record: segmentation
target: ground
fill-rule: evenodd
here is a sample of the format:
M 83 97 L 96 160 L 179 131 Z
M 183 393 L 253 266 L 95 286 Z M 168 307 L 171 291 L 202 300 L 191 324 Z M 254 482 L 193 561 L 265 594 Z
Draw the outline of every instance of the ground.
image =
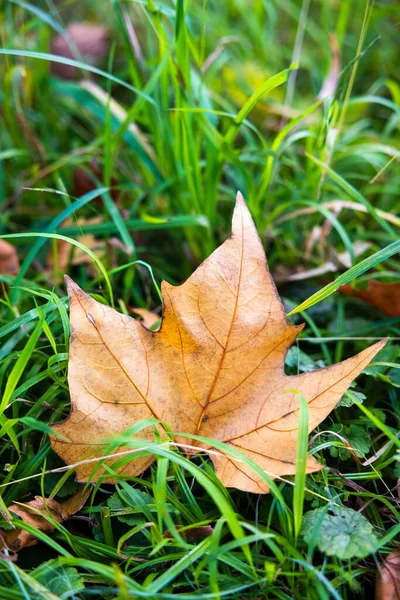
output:
M 394 2 L 236 0 L 198 2 L 36 1 L 7 0 L 0 5 L 1 68 L 0 233 L 13 248 L 0 246 L 1 508 L 1 538 L 5 540 L 0 560 L 0 598 L 173 598 L 339 598 L 372 597 L 378 573 L 387 555 L 398 549 L 399 519 L 399 329 L 398 288 L 400 103 L 398 44 L 399 7 Z M 144 474 L 88 488 L 89 498 L 60 514 L 60 503 L 84 492 L 49 444 L 53 426 L 69 414 L 68 356 L 70 330 L 64 274 L 70 275 L 85 292 L 104 304 L 113 303 L 118 311 L 156 327 L 162 310 L 159 294 L 161 280 L 177 285 L 186 280 L 206 257 L 229 236 L 232 211 L 238 189 L 244 194 L 260 235 L 274 280 L 293 324 L 307 323 L 285 359 L 287 374 L 304 373 L 348 358 L 384 337 L 390 338 L 384 349 L 362 373 L 331 414 L 310 434 L 308 449 L 326 468 L 304 478 L 300 467 L 297 476 L 276 480 L 270 494 L 259 495 L 222 487 L 207 457 L 191 458 L 177 448 L 154 439 L 157 460 Z M 22 548 L 8 543 L 22 509 L 14 504 L 31 502 L 35 497 L 43 516 L 18 523 L 39 543 Z M 388 284 L 370 294 L 375 282 Z

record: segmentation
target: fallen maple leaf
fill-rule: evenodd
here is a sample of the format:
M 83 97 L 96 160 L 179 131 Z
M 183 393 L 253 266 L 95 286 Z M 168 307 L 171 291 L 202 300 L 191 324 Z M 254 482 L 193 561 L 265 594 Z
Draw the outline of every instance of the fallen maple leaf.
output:
M 120 432 L 141 419 L 154 417 L 167 423 L 172 431 L 199 435 L 224 442 L 243 452 L 273 477 L 295 473 L 299 402 L 298 390 L 308 401 L 310 431 L 328 415 L 353 380 L 385 344 L 385 339 L 344 362 L 317 371 L 291 376 L 284 374 L 284 359 L 287 351 L 303 327 L 290 325 L 268 269 L 264 250 L 242 196 L 238 194 L 233 220 L 233 235 L 207 259 L 183 285 L 174 287 L 163 281 L 164 312 L 161 330 L 157 333 L 149 331 L 138 322 L 92 299 L 67 277 L 71 316 L 71 336 L 69 370 L 72 412 L 68 419 L 55 427 L 69 442 L 55 438 L 51 440 L 54 450 L 69 464 L 77 463 L 97 450 L 99 458 L 105 446 L 98 441 Z M 266 493 L 269 488 L 261 477 L 241 461 L 214 451 L 211 455 L 218 476 L 224 485 L 252 492 Z M 121 471 L 130 477 L 140 474 L 153 462 L 154 456 L 131 460 Z M 77 478 L 83 482 L 91 476 L 93 464 L 85 462 L 77 467 Z M 310 455 L 307 461 L 307 472 L 313 472 L 323 467 Z M 151 440 L 154 434 L 150 427 L 144 434 Z M 94 478 L 105 473 L 99 469 Z
M 376 589 L 376 594 L 375 596 L 376 600 L 400 600 L 400 550 L 397 550 L 390 553 L 385 559 L 377 576 Z
M 367 283 L 367 287 L 364 289 L 358 289 L 353 287 L 349 284 L 345 284 L 339 288 L 340 292 L 348 296 L 357 298 L 376 307 L 386 314 L 392 317 L 400 316 L 400 283 L 381 282 L 371 279 Z
M 9 511 L 19 516 L 23 521 L 41 531 L 48 533 L 54 530 L 55 528 L 49 517 L 59 523 L 63 522 L 81 509 L 85 503 L 91 491 L 91 486 L 86 488 L 84 486 L 75 494 L 61 503 L 53 499 L 45 499 L 40 496 L 35 496 L 34 500 L 28 502 L 24 504 L 14 504 L 7 507 Z M 13 552 L 17 552 L 23 548 L 35 545 L 38 541 L 36 537 L 31 533 L 16 526 L 14 529 L 0 530 L 0 550 L 5 547 Z

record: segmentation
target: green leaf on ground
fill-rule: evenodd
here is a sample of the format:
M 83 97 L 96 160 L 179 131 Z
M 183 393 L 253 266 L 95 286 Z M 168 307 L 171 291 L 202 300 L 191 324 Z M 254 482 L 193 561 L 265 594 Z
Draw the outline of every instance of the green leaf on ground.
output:
M 332 427 L 332 430 L 336 432 L 346 439 L 353 449 L 355 454 L 360 457 L 364 457 L 371 448 L 371 441 L 365 428 L 358 425 L 352 424 L 349 426 L 345 426 L 337 425 Z M 337 457 L 341 460 L 347 460 L 351 455 L 350 451 L 344 447 L 332 446 L 330 449 L 331 456 Z M 337 439 L 335 435 L 335 442 Z
M 320 508 L 307 512 L 303 518 L 302 532 L 306 543 L 317 546 L 320 551 L 330 556 L 335 556 L 340 559 L 344 560 L 356 557 L 363 558 L 372 552 L 377 542 L 377 538 L 369 521 L 360 513 L 352 509 L 344 507 L 338 507 L 331 505 L 328 511 L 324 508 Z
M 349 407 L 355 404 L 360 405 L 358 404 L 362 404 L 366 397 L 363 393 L 351 390 L 348 390 L 340 400 L 337 406 L 338 407 Z
M 42 564 L 35 574 L 35 578 L 53 594 L 59 598 L 64 598 L 75 597 L 75 593 L 85 588 L 84 580 L 75 567 L 64 566 L 59 564 L 54 564 L 54 561 L 50 561 Z

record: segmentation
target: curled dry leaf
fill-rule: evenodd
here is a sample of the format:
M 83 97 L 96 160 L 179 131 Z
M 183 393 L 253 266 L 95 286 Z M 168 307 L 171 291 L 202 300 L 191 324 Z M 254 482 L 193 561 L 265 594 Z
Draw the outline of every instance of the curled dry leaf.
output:
M 81 509 L 84 505 L 91 491 L 90 485 L 86 489 L 83 485 L 80 490 L 71 497 L 61 502 L 51 499 L 45 499 L 40 496 L 35 496 L 34 500 L 30 501 L 25 504 L 14 504 L 8 507 L 9 511 L 15 514 L 26 523 L 45 533 L 49 533 L 54 530 L 54 526 L 49 518 L 59 523 L 63 522 Z M 0 550 L 6 548 L 11 551 L 17 552 L 23 548 L 35 545 L 38 541 L 36 537 L 31 533 L 15 526 L 15 529 L 0 530 Z
M 400 283 L 395 283 L 381 282 L 371 279 L 367 283 L 367 287 L 364 289 L 358 289 L 353 287 L 349 284 L 343 285 L 338 289 L 345 295 L 357 298 L 376 307 L 386 314 L 392 317 L 396 317 L 400 316 Z
M 5 241 L 0 239 L 0 274 L 5 275 L 14 275 L 18 274 L 20 266 L 18 257 L 17 252 L 14 246 L 9 243 Z
M 375 596 L 376 600 L 400 600 L 400 550 L 397 550 L 390 553 L 386 558 L 377 574 L 376 590 L 376 594 Z
M 244 453 L 272 477 L 294 474 L 296 469 L 296 443 L 299 409 L 299 392 L 308 400 L 310 432 L 329 414 L 353 380 L 385 344 L 385 340 L 340 363 L 323 369 L 288 377 L 284 371 L 285 355 L 303 326 L 293 326 L 288 320 L 267 266 L 264 250 L 243 197 L 238 194 L 233 220 L 233 234 L 193 274 L 183 285 L 174 287 L 163 281 L 162 288 L 164 311 L 161 329 L 157 332 L 149 331 L 138 322 L 92 299 L 68 278 L 71 319 L 71 336 L 69 370 L 72 411 L 68 419 L 55 427 L 69 442 L 52 437 L 52 448 L 70 465 L 87 457 L 104 453 L 104 439 L 124 430 L 139 420 L 152 417 L 166 422 L 172 431 L 198 435 L 219 440 Z M 269 489 L 263 478 L 242 461 L 220 451 L 209 452 L 217 474 L 225 486 L 265 494 Z M 154 456 L 130 460 L 122 469 L 125 475 L 137 476 L 153 462 Z M 93 462 L 77 466 L 77 478 L 85 482 L 92 474 Z M 318 471 L 322 466 L 310 455 L 307 460 L 307 473 Z M 150 427 L 139 436 L 153 440 L 153 431 Z M 187 437 L 176 437 L 179 442 L 190 443 Z M 206 451 L 213 447 L 196 443 Z M 97 478 L 105 471 L 96 471 Z
M 66 29 L 63 36 L 59 35 L 54 38 L 51 43 L 51 52 L 56 55 L 71 59 L 79 60 L 81 59 L 93 66 L 99 66 L 107 56 L 109 49 L 109 30 L 103 26 L 84 22 L 79 22 L 71 25 Z M 80 75 L 80 71 L 75 67 L 65 64 L 53 62 L 51 67 L 54 75 L 64 79 L 77 79 Z

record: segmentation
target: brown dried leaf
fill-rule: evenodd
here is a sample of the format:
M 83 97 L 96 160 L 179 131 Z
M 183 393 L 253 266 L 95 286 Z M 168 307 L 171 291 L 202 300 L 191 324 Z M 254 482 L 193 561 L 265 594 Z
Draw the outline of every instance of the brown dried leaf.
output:
M 380 573 L 378 570 L 376 586 L 376 594 L 375 596 L 376 600 L 400 600 L 400 550 L 397 550 L 390 553 L 386 558 L 381 566 Z
M 348 284 L 343 285 L 339 289 L 342 293 L 348 296 L 357 298 L 376 307 L 386 314 L 392 317 L 396 317 L 400 316 L 400 283 L 395 283 L 381 282 L 371 279 L 367 283 L 367 287 L 364 289 L 357 289 Z
M 18 274 L 20 267 L 18 256 L 15 247 L 9 243 L 5 241 L 0 239 L 0 274 L 5 275 L 14 275 Z
M 99 66 L 107 56 L 109 49 L 109 31 L 106 27 L 85 22 L 79 22 L 71 25 L 65 30 L 64 36 L 59 35 L 54 38 L 51 43 L 51 52 L 56 55 L 71 59 L 79 60 L 81 56 L 83 60 L 93 66 Z M 51 67 L 54 75 L 64 79 L 77 79 L 80 75 L 80 70 L 72 66 L 60 63 L 53 62 Z
M 35 499 L 25 504 L 14 504 L 8 507 L 9 511 L 19 516 L 23 521 L 41 531 L 48 533 L 54 531 L 54 526 L 48 517 L 59 523 L 63 522 L 81 509 L 84 505 L 91 491 L 90 485 L 86 488 L 83 486 L 77 493 L 63 502 L 59 502 L 53 499 L 45 499 L 40 496 L 35 496 Z M 16 552 L 23 548 L 35 545 L 38 541 L 34 535 L 27 531 L 20 529 L 16 526 L 15 529 L 3 531 L 0 530 L 0 550 L 5 547 L 9 550 Z
M 149 331 L 138 322 L 94 300 L 68 278 L 72 329 L 69 365 L 69 379 L 72 407 L 71 416 L 56 428 L 69 442 L 52 437 L 52 448 L 69 464 L 77 463 L 95 451 L 101 457 L 104 446 L 98 440 L 120 433 L 137 421 L 151 417 L 167 422 L 172 431 L 199 435 L 225 442 L 254 460 L 262 469 L 273 476 L 294 475 L 296 467 L 296 440 L 298 425 L 299 397 L 295 389 L 308 400 L 310 431 L 326 418 L 350 384 L 383 346 L 385 340 L 340 363 L 314 372 L 288 377 L 284 372 L 284 358 L 302 327 L 292 326 L 288 320 L 268 269 L 263 248 L 251 217 L 242 196 L 238 194 L 233 220 L 233 234 L 193 274 L 183 285 L 174 287 L 163 281 L 164 314 L 161 330 L 156 333 Z M 263 479 L 241 461 L 216 451 L 209 454 L 224 486 L 265 494 L 269 489 Z M 130 461 L 123 469 L 124 475 L 139 475 L 154 461 L 152 456 Z M 77 478 L 83 482 L 91 476 L 93 464 L 85 462 L 77 466 Z M 307 473 L 318 471 L 322 466 L 310 455 L 307 462 Z M 154 439 L 150 428 L 139 436 Z M 188 444 L 188 438 L 177 437 L 178 441 Z M 105 472 L 98 469 L 96 477 Z

